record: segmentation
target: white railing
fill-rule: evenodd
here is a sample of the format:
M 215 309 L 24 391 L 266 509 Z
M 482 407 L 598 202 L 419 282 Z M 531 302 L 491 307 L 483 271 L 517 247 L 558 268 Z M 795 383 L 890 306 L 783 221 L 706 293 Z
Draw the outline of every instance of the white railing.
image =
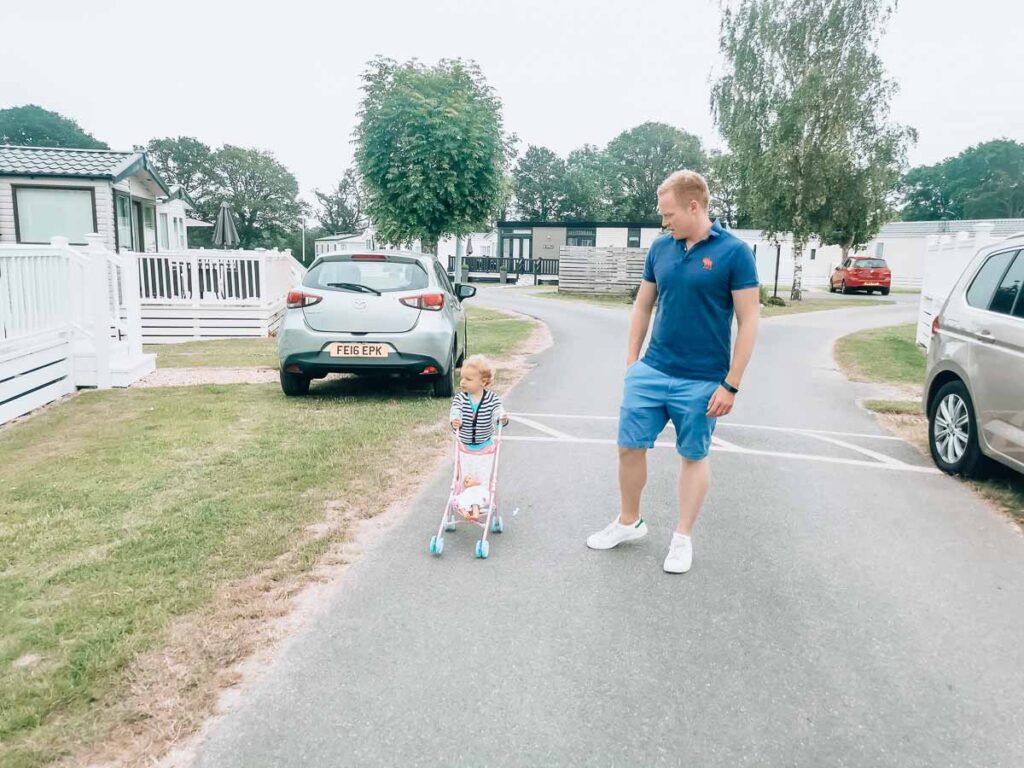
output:
M 67 248 L 66 244 L 5 246 L 0 251 L 0 344 L 48 333 L 68 330 L 71 319 L 68 312 L 68 294 L 69 284 Z
M 84 248 L 70 247 L 66 238 L 53 238 L 49 245 L 0 245 L 0 422 L 24 414 L 73 390 L 77 386 L 127 386 L 136 372 L 131 367 L 143 361 L 141 318 L 135 260 L 108 252 L 100 235 L 90 234 Z
M 302 272 L 302 267 L 291 255 L 290 251 L 268 250 L 192 250 L 133 255 L 138 264 L 140 298 L 144 305 L 209 305 L 266 307 L 280 302 Z

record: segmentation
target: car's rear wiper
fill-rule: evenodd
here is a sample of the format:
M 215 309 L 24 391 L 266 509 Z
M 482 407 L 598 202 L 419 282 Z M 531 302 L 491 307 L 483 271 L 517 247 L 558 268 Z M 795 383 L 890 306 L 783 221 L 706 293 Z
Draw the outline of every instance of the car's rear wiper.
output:
M 337 283 L 328 283 L 327 286 L 330 287 L 340 288 L 362 292 L 372 293 L 378 296 L 382 296 L 381 292 L 368 286 L 362 284 L 343 282 Z

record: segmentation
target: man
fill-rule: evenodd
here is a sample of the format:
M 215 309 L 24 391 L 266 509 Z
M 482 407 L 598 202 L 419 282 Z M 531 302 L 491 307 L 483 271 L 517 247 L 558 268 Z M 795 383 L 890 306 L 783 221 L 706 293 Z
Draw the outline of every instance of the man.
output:
M 672 174 L 658 187 L 658 207 L 666 233 L 654 241 L 647 255 L 643 277 L 631 315 L 623 399 L 620 412 L 618 441 L 621 511 L 618 518 L 586 541 L 590 548 L 604 550 L 648 535 L 647 525 L 640 515 L 640 499 L 647 477 L 646 454 L 671 418 L 677 434 L 676 447 L 681 459 L 678 487 L 679 519 L 663 568 L 668 573 L 686 573 L 692 565 L 691 533 L 710 483 L 708 455 L 717 418 L 730 414 L 755 344 L 759 317 L 758 279 L 754 258 L 748 246 L 708 217 L 709 191 L 703 176 L 685 169 Z M 638 361 L 656 302 L 658 309 L 651 341 L 643 359 Z M 733 311 L 738 321 L 738 334 L 730 365 Z

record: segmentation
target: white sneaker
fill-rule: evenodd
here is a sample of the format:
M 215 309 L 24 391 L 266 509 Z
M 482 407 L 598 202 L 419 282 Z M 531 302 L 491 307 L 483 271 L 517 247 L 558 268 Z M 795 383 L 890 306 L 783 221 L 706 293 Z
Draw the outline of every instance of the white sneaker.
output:
M 613 548 L 624 542 L 641 539 L 647 535 L 648 529 L 642 516 L 637 523 L 629 525 L 623 525 L 618 522 L 618 518 L 600 531 L 587 538 L 587 547 L 598 550 L 605 550 Z
M 692 544 L 691 537 L 676 532 L 673 535 L 668 554 L 664 562 L 663 568 L 666 572 L 678 574 L 685 573 L 690 570 L 692 563 Z

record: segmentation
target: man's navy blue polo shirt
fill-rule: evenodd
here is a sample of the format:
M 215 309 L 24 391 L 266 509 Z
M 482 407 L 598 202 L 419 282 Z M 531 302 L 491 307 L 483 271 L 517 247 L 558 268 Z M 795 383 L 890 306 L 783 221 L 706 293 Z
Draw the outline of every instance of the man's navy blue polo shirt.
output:
M 722 382 L 730 368 L 731 334 L 734 309 L 732 291 L 759 286 L 755 261 L 749 246 L 720 226 L 717 219 L 713 224 L 708 237 L 688 250 L 683 240 L 675 240 L 670 233 L 657 238 L 651 246 L 646 258 L 643 280 L 657 284 L 658 303 L 651 342 L 643 359 L 646 364 L 665 374 L 679 378 Z

